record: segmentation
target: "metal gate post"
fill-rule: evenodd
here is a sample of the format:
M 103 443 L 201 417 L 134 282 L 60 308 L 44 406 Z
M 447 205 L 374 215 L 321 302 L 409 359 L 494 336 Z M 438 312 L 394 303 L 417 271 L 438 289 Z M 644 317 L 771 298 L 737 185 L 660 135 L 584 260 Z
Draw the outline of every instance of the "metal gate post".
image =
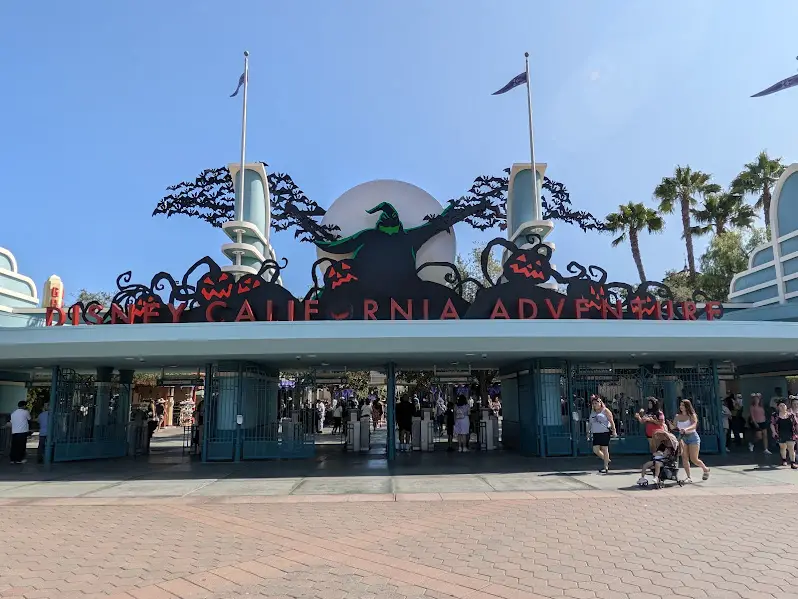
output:
M 543 411 L 546 407 L 543 404 L 543 392 L 540 374 L 541 364 L 541 360 L 534 360 L 529 367 L 530 379 L 530 387 L 531 401 L 529 403 L 534 415 L 537 432 L 539 453 L 540 457 L 547 457 L 547 440 L 543 423 Z
M 55 430 L 54 423 L 57 417 L 58 404 L 57 399 L 58 386 L 60 375 L 60 368 L 56 366 L 52 368 L 50 397 L 49 402 L 49 409 L 48 428 L 46 432 L 46 437 L 44 463 L 46 470 L 50 470 L 52 462 L 53 440 L 53 434 Z
M 566 388 L 566 397 L 568 408 L 568 415 L 569 427 L 571 432 L 572 452 L 572 457 L 577 457 L 578 453 L 578 442 L 581 431 L 579 426 L 581 419 L 578 423 L 574 419 L 575 408 L 574 401 L 574 395 L 572 391 L 572 378 L 571 365 L 569 361 L 565 361 L 562 366 L 565 370 Z
M 237 386 L 235 396 L 235 407 L 234 411 L 235 425 L 235 430 L 234 453 L 233 461 L 237 462 L 241 461 L 242 447 L 242 424 L 239 423 L 239 415 L 243 423 L 244 414 L 242 413 L 243 403 L 244 384 L 243 371 L 243 362 L 238 362 Z
M 726 455 L 726 441 L 723 435 L 723 420 L 724 418 L 722 409 L 719 406 L 720 395 L 719 390 L 719 381 L 717 367 L 715 360 L 711 360 L 710 362 L 712 378 L 712 397 L 711 404 L 717 416 L 716 428 L 719 445 L 719 450 L 722 455 Z
M 209 407 L 212 402 L 213 388 L 213 364 L 207 363 L 205 370 L 203 402 L 203 421 L 202 430 L 200 431 L 202 447 L 201 448 L 201 462 L 207 462 L 208 428 L 210 421 Z M 200 426 L 196 422 L 195 426 Z
M 394 460 L 396 451 L 395 444 L 395 431 L 396 427 L 395 414 L 396 401 L 395 396 L 396 380 L 396 371 L 394 363 L 388 363 L 386 369 L 387 396 L 386 400 L 387 438 L 387 459 L 390 461 Z

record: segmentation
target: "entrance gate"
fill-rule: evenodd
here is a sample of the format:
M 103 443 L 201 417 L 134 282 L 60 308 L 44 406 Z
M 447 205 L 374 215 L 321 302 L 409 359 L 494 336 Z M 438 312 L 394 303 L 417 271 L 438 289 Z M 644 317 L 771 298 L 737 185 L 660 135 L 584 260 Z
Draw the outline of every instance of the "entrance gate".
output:
M 587 455 L 593 452 L 588 436 L 591 395 L 600 395 L 614 415 L 618 436 L 611 441 L 611 452 L 622 454 L 642 454 L 650 452 L 644 428 L 634 416 L 641 408 L 646 409 L 648 396 L 658 399 L 667 419 L 671 420 L 675 416 L 679 398 L 687 398 L 692 401 L 699 419 L 698 431 L 702 440 L 702 451 L 711 453 L 720 452 L 724 442 L 716 373 L 713 365 L 699 365 L 692 367 L 679 367 L 666 363 L 656 368 L 652 366 L 629 366 L 562 364 L 558 366 L 537 364 L 534 370 L 534 408 L 541 439 L 540 456 Z
M 47 454 L 55 462 L 90 459 L 124 457 L 127 453 L 127 433 L 129 420 L 132 385 L 132 372 L 123 371 L 120 375 L 114 375 L 111 368 L 98 368 L 97 376 L 80 374 L 73 370 L 58 368 L 53 379 L 52 402 L 51 410 L 52 416 L 51 431 L 47 439 Z
M 313 457 L 315 450 L 315 437 L 300 419 L 291 416 L 281 417 L 285 412 L 279 404 L 278 397 L 279 378 L 257 365 L 236 363 L 232 364 L 216 364 L 208 367 L 206 377 L 210 382 L 203 412 L 204 422 L 203 459 L 207 461 L 233 461 L 258 459 Z

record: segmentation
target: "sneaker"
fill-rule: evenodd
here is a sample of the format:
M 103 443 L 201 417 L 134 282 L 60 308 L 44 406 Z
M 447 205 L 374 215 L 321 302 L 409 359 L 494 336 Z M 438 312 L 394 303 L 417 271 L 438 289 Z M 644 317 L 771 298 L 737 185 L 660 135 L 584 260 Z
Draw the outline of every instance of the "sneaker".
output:
M 603 468 L 598 471 L 599 474 L 607 474 L 608 472 L 609 471 L 605 468 Z
M 791 465 L 791 469 L 796 470 L 794 469 L 798 469 L 798 463 L 797 465 L 794 461 Z
M 782 461 L 781 465 L 783 466 L 787 466 L 787 460 L 782 460 Z
M 641 485 L 647 482 L 647 478 L 645 477 L 641 477 L 637 482 L 638 485 Z
M 772 453 L 769 449 L 765 449 L 763 453 L 767 455 L 771 455 Z
M 683 482 L 686 484 L 691 484 L 693 482 L 691 478 L 690 477 L 686 477 Z
M 710 471 L 708 470 L 702 474 L 702 480 L 707 480 L 710 476 Z
M 18 462 L 20 464 L 25 464 L 27 461 L 27 459 L 24 459 Z
M 753 452 L 754 450 L 754 445 L 753 443 L 749 443 L 748 445 L 749 449 L 749 452 Z

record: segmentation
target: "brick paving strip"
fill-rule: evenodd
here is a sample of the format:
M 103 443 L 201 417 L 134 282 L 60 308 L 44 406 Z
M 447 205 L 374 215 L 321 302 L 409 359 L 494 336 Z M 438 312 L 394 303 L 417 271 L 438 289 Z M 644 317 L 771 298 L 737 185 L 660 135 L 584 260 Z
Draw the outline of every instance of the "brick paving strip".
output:
M 632 492 L 597 490 L 519 492 L 225 497 L 19 498 L 2 500 L 6 535 L 0 545 L 0 597 L 48 598 L 189 599 L 230 599 L 244 596 L 331 599 L 532 599 L 568 597 L 591 599 L 652 599 L 677 596 L 743 599 L 782 599 L 798 597 L 792 556 L 766 539 L 776 512 L 788 523 L 798 518 L 794 486 L 713 487 L 697 484 L 678 490 Z M 668 526 L 669 518 L 681 514 L 678 527 Z M 666 541 L 652 544 L 651 526 L 658 528 L 653 537 Z

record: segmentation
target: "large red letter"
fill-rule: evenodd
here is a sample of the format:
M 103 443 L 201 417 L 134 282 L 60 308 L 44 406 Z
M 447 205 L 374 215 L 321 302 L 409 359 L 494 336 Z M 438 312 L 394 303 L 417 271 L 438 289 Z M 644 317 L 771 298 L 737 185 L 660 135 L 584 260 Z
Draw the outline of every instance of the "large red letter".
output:
M 53 314 L 56 313 L 58 314 L 58 320 L 55 326 L 63 326 L 66 321 L 66 313 L 62 308 L 58 307 L 48 307 L 46 310 L 45 326 L 53 326 Z
M 154 302 L 146 302 L 143 308 L 143 312 L 142 317 L 143 323 L 150 323 L 151 319 L 160 315 L 157 306 Z
M 683 307 L 683 314 L 684 320 L 689 320 L 693 321 L 697 320 L 696 307 L 695 302 L 690 301 L 686 301 L 682 303 Z
M 404 320 L 413 320 L 412 312 L 413 314 L 413 308 L 412 299 L 407 299 L 407 309 L 405 310 L 392 298 L 390 301 L 390 316 L 391 320 L 395 320 L 397 314 L 402 316 Z
M 556 311 L 551 301 L 547 298 L 545 301 L 551 315 L 555 319 L 560 319 L 562 314 L 565 302 L 565 299 L 560 299 Z
M 635 297 L 630 303 L 632 312 L 636 315 L 639 320 L 642 320 L 643 316 L 643 301 L 640 297 Z
M 610 305 L 605 299 L 602 303 L 602 318 L 607 319 L 608 315 L 612 315 L 615 319 L 623 319 L 623 304 L 621 300 L 617 300 L 614 309 Z
M 706 319 L 709 321 L 714 320 L 717 318 L 721 318 L 723 314 L 723 310 L 722 303 L 718 301 L 710 301 L 705 303 L 706 313 Z
M 666 310 L 660 310 L 659 318 L 665 320 L 674 320 L 674 305 L 672 300 L 667 300 L 661 304 L 667 309 L 667 318 L 663 318 L 663 312 Z
M 459 316 L 455 307 L 453 304 L 451 299 L 447 299 L 447 301 L 443 309 L 440 319 L 459 319 Z
M 364 299 L 364 320 L 377 320 L 376 315 L 375 315 L 378 309 L 378 304 L 375 300 L 369 299 Z
M 295 317 L 295 304 L 293 299 L 288 301 L 288 321 L 294 321 Z
M 221 307 L 226 308 L 227 306 L 226 302 L 220 301 L 214 301 L 209 304 L 206 309 L 205 314 L 206 322 L 219 322 L 213 319 L 213 310 L 217 307 Z
M 575 310 L 577 319 L 581 319 L 583 313 L 589 312 L 591 302 L 583 298 L 579 298 L 575 300 Z
M 180 323 L 181 316 L 186 307 L 186 302 L 182 302 L 176 307 L 171 304 L 167 304 L 167 308 L 168 308 L 171 314 L 172 318 L 172 323 Z
M 424 320 L 428 320 L 429 318 L 429 300 L 425 298 L 425 299 L 422 300 L 422 319 Z
M 248 300 L 244 300 L 244 301 L 235 319 L 235 322 L 246 321 L 255 321 L 256 319 L 249 303 Z
M 89 305 L 87 309 L 86 318 L 87 324 L 102 324 L 102 316 L 99 315 L 103 310 L 103 306 L 99 304 L 94 303 Z
M 537 317 L 538 309 L 536 304 L 534 301 L 524 298 L 520 298 L 518 301 L 518 319 L 536 319 Z M 533 310 L 530 316 L 525 316 L 524 307 L 529 307 Z
M 505 319 L 511 319 L 501 299 L 497 299 L 489 319 L 496 319 L 500 318 Z
M 73 326 L 78 326 L 80 323 L 80 304 L 75 304 L 70 308 L 71 314 L 71 320 Z
M 311 316 L 319 313 L 317 308 L 318 304 L 318 300 L 314 299 L 309 299 L 304 302 L 304 319 L 307 321 L 311 320 Z
M 124 312 L 119 305 L 114 303 L 111 307 L 111 324 L 118 324 L 119 321 L 128 324 L 130 323 L 130 319 L 129 315 Z

